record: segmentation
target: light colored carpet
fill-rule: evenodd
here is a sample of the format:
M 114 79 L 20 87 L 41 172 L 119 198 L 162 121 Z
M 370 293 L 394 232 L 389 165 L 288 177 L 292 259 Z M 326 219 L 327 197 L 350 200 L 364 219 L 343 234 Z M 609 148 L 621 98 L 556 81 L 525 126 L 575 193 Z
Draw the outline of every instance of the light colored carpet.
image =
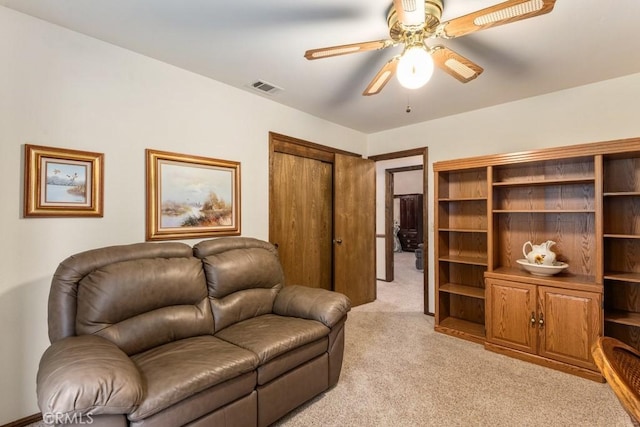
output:
M 487 351 L 480 345 L 434 332 L 433 318 L 422 314 L 422 275 L 411 262 L 412 253 L 396 254 L 396 279 L 393 283 L 378 282 L 378 301 L 354 308 L 350 313 L 346 325 L 345 357 L 340 381 L 335 387 L 295 410 L 277 423 L 278 427 L 317 426 L 617 426 L 630 426 L 631 422 L 608 386 Z M 403 271 L 398 265 L 412 266 Z
M 366 426 L 371 427 L 452 426 L 551 426 L 601 426 L 605 427 L 631 426 L 629 419 L 608 386 L 489 352 L 480 345 L 434 332 L 433 318 L 423 314 L 423 273 L 415 269 L 415 258 L 412 252 L 395 254 L 395 281 L 390 283 L 378 281 L 377 301 L 352 309 L 347 320 L 344 364 L 339 384 L 294 411 L 276 423 L 275 427 L 327 427 Z

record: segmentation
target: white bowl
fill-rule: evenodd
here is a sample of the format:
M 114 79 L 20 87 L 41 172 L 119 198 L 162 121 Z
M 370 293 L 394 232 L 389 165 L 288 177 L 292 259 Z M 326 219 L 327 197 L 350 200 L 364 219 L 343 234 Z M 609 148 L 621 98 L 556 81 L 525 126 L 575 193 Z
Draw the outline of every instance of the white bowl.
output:
M 557 262 L 552 265 L 545 265 L 533 264 L 529 263 L 526 259 L 519 259 L 515 261 L 521 265 L 524 269 L 533 275 L 542 276 L 551 276 L 559 273 L 568 267 L 568 264 L 561 262 Z

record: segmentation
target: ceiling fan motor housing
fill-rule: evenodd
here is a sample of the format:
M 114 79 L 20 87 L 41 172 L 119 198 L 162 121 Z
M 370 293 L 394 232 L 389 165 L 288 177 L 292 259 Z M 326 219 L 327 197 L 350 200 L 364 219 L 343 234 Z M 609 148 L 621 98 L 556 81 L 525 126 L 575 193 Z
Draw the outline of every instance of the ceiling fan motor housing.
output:
M 435 32 L 439 24 L 443 9 L 443 0 L 424 0 L 425 10 L 425 20 L 423 25 L 418 27 L 407 27 L 402 24 L 398 18 L 398 14 L 392 3 L 387 16 L 387 21 L 389 29 L 390 38 L 397 42 L 404 42 L 407 37 L 411 34 L 423 32 L 426 38 Z

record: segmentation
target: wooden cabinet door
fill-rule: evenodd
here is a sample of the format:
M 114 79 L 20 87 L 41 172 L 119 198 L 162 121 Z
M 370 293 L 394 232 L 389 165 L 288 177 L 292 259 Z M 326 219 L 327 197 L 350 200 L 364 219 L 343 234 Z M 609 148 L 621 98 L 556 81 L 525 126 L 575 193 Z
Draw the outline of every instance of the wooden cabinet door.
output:
M 271 160 L 272 180 L 270 193 L 269 240 L 277 246 L 287 285 L 295 284 L 332 290 L 332 189 L 332 164 L 318 160 L 284 153 L 274 152 Z
M 375 163 L 371 160 L 336 153 L 334 168 L 334 290 L 347 295 L 354 306 L 374 301 L 376 297 L 375 222 Z
M 539 316 L 542 316 L 543 324 L 539 329 L 539 352 L 541 356 L 590 369 L 597 369 L 591 355 L 591 348 L 593 344 L 601 334 L 602 325 L 601 314 L 601 294 L 597 293 L 546 287 L 541 286 L 538 290 L 539 306 Z
M 416 214 L 418 210 L 417 203 L 417 197 L 413 195 L 400 197 L 400 228 L 407 230 L 417 230 L 417 225 L 418 219 Z
M 398 235 L 403 250 L 408 251 L 415 251 L 420 243 L 423 243 L 423 214 L 422 195 L 417 194 L 399 196 L 400 208 L 400 229 Z
M 522 351 L 535 354 L 537 346 L 536 299 L 536 286 L 523 283 L 510 282 L 497 279 L 486 279 L 487 292 L 486 301 L 486 318 L 487 340 L 492 343 Z

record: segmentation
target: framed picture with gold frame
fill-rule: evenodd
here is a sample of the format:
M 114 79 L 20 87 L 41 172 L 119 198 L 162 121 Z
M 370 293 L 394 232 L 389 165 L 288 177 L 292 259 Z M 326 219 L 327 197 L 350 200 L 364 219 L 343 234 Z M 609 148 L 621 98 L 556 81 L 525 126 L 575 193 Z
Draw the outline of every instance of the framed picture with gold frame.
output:
M 146 205 L 147 209 L 146 240 L 160 240 L 198 238 L 222 236 L 240 235 L 240 166 L 239 162 L 146 149 Z
M 25 144 L 24 197 L 24 217 L 103 217 L 103 188 L 104 154 L 92 152 Z

